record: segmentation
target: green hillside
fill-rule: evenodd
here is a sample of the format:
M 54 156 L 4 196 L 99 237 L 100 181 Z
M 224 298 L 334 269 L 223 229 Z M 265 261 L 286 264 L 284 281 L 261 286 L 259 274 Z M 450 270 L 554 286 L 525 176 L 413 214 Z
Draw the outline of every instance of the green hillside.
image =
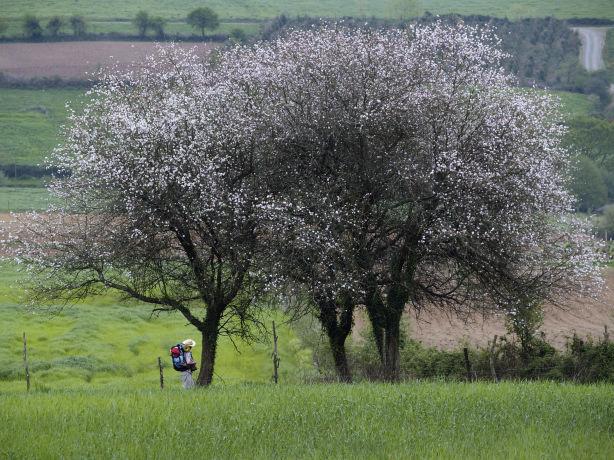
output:
M 437 14 L 455 13 L 466 14 L 478 14 L 512 18 L 553 16 L 561 18 L 580 17 L 608 18 L 614 20 L 614 3 L 610 0 L 594 0 L 587 2 L 578 2 L 574 0 L 560 0 L 553 2 L 530 0 L 505 1 L 501 0 L 338 0 L 299 0 L 286 1 L 274 0 L 246 1 L 230 0 L 210 0 L 205 4 L 218 12 L 222 18 L 229 19 L 234 18 L 263 19 L 285 14 L 292 16 L 303 15 L 330 17 L 355 16 L 397 18 L 417 15 L 427 11 Z M 81 14 L 89 19 L 103 19 L 107 20 L 131 18 L 141 9 L 146 10 L 155 15 L 160 15 L 168 19 L 184 18 L 191 9 L 203 6 L 203 2 L 196 0 L 170 0 L 162 2 L 151 0 L 141 0 L 128 2 L 121 0 L 108 0 L 104 2 L 92 0 L 50 0 L 43 2 L 32 0 L 3 0 L 0 15 L 10 18 L 17 18 L 28 12 L 42 16 Z

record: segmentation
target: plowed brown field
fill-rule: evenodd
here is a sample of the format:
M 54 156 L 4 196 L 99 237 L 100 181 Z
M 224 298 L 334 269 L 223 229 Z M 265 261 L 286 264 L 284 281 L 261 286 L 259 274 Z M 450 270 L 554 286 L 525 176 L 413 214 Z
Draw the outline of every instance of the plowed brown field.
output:
M 92 73 L 111 65 L 127 66 L 142 61 L 144 57 L 153 52 L 156 47 L 156 43 L 148 42 L 95 41 L 91 42 L 28 43 L 8 43 L 0 44 L 0 71 L 6 75 L 17 78 L 48 77 L 59 77 L 69 79 L 80 79 L 87 78 L 88 73 Z M 177 43 L 180 48 L 194 48 L 198 53 L 205 54 L 218 45 L 206 43 Z M 160 46 L 168 46 L 167 43 Z

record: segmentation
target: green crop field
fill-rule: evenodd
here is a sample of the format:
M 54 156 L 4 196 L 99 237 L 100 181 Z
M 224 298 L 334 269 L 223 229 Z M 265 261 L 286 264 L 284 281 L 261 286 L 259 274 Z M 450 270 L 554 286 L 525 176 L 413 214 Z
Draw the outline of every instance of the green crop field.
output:
M 559 0 L 555 2 L 549 2 L 534 0 L 517 0 L 512 2 L 500 0 L 352 0 L 316 0 L 296 1 L 264 0 L 257 2 L 211 0 L 205 4 L 217 11 L 222 18 L 228 19 L 235 18 L 260 19 L 269 18 L 282 14 L 293 16 L 302 15 L 329 17 L 354 16 L 395 18 L 413 16 L 429 11 L 435 14 L 457 13 L 466 14 L 479 14 L 513 18 L 554 16 L 559 18 L 582 17 L 607 18 L 614 19 L 614 3 L 610 0 L 595 0 L 584 2 L 578 2 L 574 0 Z M 161 2 L 150 0 L 131 1 L 111 0 L 100 2 L 93 0 L 51 0 L 44 2 L 33 0 L 3 0 L 1 15 L 13 19 L 18 18 L 27 13 L 37 14 L 42 17 L 49 17 L 53 15 L 65 15 L 80 14 L 91 20 L 110 20 L 131 18 L 140 10 L 146 10 L 151 14 L 163 16 L 168 19 L 182 19 L 190 10 L 204 5 L 199 0 L 172 0 Z
M 345 385 L 218 385 L 208 389 L 191 391 L 114 389 L 62 390 L 29 394 L 0 393 L 0 457 L 5 458 L 267 458 L 461 458 L 482 459 L 532 458 L 581 459 L 608 458 L 614 450 L 614 386 L 581 386 L 541 383 L 468 384 L 456 383 L 415 383 L 397 385 L 375 384 Z
M 67 112 L 65 105 L 69 101 L 74 101 L 77 106 L 82 99 L 83 91 L 58 89 L 32 90 L 8 89 L 0 89 L 0 164 L 6 165 L 17 164 L 35 165 L 40 163 L 59 141 L 59 127 L 66 120 Z

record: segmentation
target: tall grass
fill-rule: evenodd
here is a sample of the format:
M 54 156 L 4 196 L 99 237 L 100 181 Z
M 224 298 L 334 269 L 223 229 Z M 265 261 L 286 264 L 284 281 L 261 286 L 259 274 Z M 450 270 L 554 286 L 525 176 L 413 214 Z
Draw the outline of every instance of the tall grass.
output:
M 417 383 L 398 385 L 373 384 L 355 385 L 218 385 L 206 390 L 181 391 L 71 390 L 26 395 L 0 394 L 0 458 L 394 458 L 608 458 L 614 450 L 614 391 L 612 386 L 577 386 L 546 383 L 461 384 L 442 383 Z

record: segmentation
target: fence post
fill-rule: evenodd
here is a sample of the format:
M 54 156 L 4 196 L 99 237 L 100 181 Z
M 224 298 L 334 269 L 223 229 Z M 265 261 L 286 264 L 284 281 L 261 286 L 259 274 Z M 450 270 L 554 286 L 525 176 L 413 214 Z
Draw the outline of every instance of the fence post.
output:
M 471 370 L 471 366 L 469 358 L 468 349 L 469 348 L 465 347 L 463 349 L 465 366 L 467 375 L 466 376 L 468 382 L 472 382 Z
M 27 390 L 29 393 L 30 389 L 30 378 L 28 362 L 27 355 L 27 347 L 26 334 L 24 331 L 23 336 L 23 356 L 25 371 Z
M 162 364 L 161 357 L 158 357 L 158 363 L 160 378 L 160 388 L 163 389 L 164 389 L 164 385 L 163 368 Z
M 609 341 L 609 337 L 608 326 L 606 325 L 604 325 L 604 343 L 608 343 Z
M 273 332 L 274 347 L 272 356 L 274 372 L 273 377 L 274 383 L 277 384 L 278 382 L 278 372 L 279 364 L 280 360 L 278 354 L 278 347 L 277 343 L 278 339 L 276 332 L 275 322 L 273 320 L 272 324 Z
M 499 380 L 496 371 L 494 363 L 494 353 L 497 339 L 497 335 L 495 335 L 492 343 L 490 347 L 489 357 L 490 367 L 491 372 L 494 382 L 498 382 Z

